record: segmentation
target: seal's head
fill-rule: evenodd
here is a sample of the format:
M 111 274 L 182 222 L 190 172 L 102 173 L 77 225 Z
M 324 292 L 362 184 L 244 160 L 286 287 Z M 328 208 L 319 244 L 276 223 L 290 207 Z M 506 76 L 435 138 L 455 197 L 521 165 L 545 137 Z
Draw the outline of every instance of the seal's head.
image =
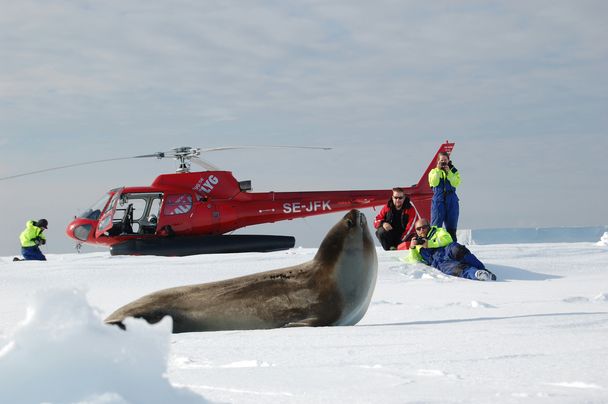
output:
M 372 251 L 375 257 L 375 249 L 373 240 L 364 214 L 357 210 L 353 209 L 343 216 L 343 217 L 337 224 L 332 227 L 323 240 L 314 259 L 324 263 L 334 263 L 339 257 L 339 253 L 345 248 L 351 250 L 351 254 L 355 252 L 359 254 L 366 250 L 366 254 Z

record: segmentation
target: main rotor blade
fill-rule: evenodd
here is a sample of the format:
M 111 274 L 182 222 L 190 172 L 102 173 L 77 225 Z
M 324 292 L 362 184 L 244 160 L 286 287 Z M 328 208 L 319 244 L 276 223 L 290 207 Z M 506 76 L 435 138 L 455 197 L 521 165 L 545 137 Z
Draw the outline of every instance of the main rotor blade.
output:
M 286 149 L 308 149 L 329 150 L 333 149 L 329 147 L 301 146 L 276 145 L 270 146 L 262 146 L 242 145 L 240 146 L 231 146 L 217 147 L 204 149 L 200 149 L 201 153 L 217 151 L 231 150 L 238 149 L 279 149 L 277 148 Z M 192 162 L 208 170 L 216 171 L 221 169 L 216 166 L 208 162 L 197 157 L 191 157 Z
M 170 152 L 158 152 L 151 154 L 98 160 L 86 162 L 65 165 L 32 171 L 5 177 L 0 177 L 0 181 L 12 179 L 30 175 L 43 173 L 51 171 L 94 164 L 113 161 L 140 158 L 149 158 L 154 157 L 159 159 L 167 157 L 174 158 L 178 157 L 176 152 L 181 150 L 175 149 Z M 331 147 L 300 146 L 274 145 L 276 146 L 233 146 L 219 147 L 204 149 L 200 149 L 200 152 L 204 152 L 219 151 L 237 149 L 308 149 L 331 150 Z M 208 170 L 220 170 L 218 167 L 202 159 L 198 158 L 199 149 L 183 148 L 185 151 L 190 149 L 194 150 L 186 158 L 191 160 L 196 164 Z
M 140 155 L 131 157 L 132 158 L 149 158 L 154 157 L 160 159 L 165 157 L 165 153 L 163 152 L 156 152 L 156 153 L 144 155 Z
M 192 157 L 191 160 L 194 163 L 208 170 L 214 171 L 218 171 L 221 169 L 216 166 L 198 157 Z
M 66 165 L 37 170 L 28 172 L 5 177 L 0 177 L 0 181 L 21 177 L 36 174 L 52 171 L 69 168 L 100 163 L 112 161 L 131 159 L 135 158 L 154 157 L 159 157 L 156 153 L 155 155 L 146 155 L 127 157 L 114 158 L 85 162 Z
M 331 147 L 326 147 L 304 146 L 290 146 L 286 145 L 264 146 L 250 146 L 245 145 L 241 146 L 234 146 L 218 147 L 205 149 L 201 149 L 201 152 L 207 152 L 228 150 L 235 149 L 266 149 L 279 148 L 300 149 L 310 149 L 327 150 L 331 150 Z

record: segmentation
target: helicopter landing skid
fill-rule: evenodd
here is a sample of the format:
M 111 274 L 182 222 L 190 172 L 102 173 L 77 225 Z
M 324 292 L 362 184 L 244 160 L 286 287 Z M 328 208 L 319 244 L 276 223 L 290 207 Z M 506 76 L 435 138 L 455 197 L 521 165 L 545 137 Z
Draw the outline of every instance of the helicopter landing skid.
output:
M 254 252 L 267 252 L 285 250 L 295 246 L 295 238 L 291 236 L 261 235 L 201 235 L 199 236 L 180 236 L 157 238 L 141 238 L 124 241 L 110 247 L 110 255 L 145 255 L 168 256 L 185 256 L 203 254 Z

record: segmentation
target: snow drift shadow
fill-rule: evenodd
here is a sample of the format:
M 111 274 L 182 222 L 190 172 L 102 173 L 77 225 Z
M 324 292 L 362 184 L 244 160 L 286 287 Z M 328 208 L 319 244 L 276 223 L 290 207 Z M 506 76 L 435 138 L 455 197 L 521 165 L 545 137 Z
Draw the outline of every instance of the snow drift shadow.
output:
M 495 265 L 491 264 L 486 267 L 497 276 L 496 282 L 517 280 L 538 281 L 561 278 L 561 276 L 539 273 L 530 271 L 520 268 L 502 265 Z M 401 264 L 403 265 L 389 267 L 389 269 L 397 272 L 405 276 L 410 279 L 431 279 L 437 281 L 452 281 L 454 277 L 447 275 L 432 267 L 422 264 Z
M 530 281 L 540 281 L 552 279 L 557 279 L 562 277 L 559 276 L 533 272 L 520 268 L 508 266 L 491 264 L 486 267 L 497 276 L 497 281 L 525 280 Z
M 471 322 L 488 321 L 507 320 L 525 318 L 555 317 L 570 316 L 608 315 L 608 312 L 565 312 L 563 313 L 547 313 L 531 314 L 508 316 L 494 316 L 458 319 L 439 320 L 417 321 L 396 323 L 374 324 L 369 324 L 359 325 L 356 327 L 397 326 L 425 325 L 442 324 L 447 324 Z

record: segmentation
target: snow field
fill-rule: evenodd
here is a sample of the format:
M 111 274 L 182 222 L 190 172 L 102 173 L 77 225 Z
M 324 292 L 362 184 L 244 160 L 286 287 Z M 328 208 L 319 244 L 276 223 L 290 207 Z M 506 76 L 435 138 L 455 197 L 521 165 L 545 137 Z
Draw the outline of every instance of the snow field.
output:
M 168 287 L 206 282 L 293 265 L 312 259 L 316 250 L 302 248 L 266 254 L 230 254 L 176 258 L 154 257 L 110 257 L 107 253 L 50 255 L 48 263 L 10 262 L 11 257 L 0 258 L 1 281 L 0 360 L 0 402 L 28 402 L 32 398 L 53 402 L 131 403 L 142 402 L 224 402 L 247 403 L 271 402 L 298 403 L 352 402 L 371 403 L 444 402 L 501 403 L 524 402 L 608 402 L 608 379 L 605 369 L 608 347 L 608 249 L 594 243 L 553 244 L 472 245 L 471 250 L 500 278 L 495 282 L 479 282 L 449 277 L 422 265 L 407 265 L 397 260 L 401 252 L 379 252 L 379 277 L 370 309 L 357 326 L 170 334 L 165 323 L 152 327 L 137 320 L 127 334 L 100 321 L 118 307 L 146 293 Z M 36 386 L 39 395 L 31 396 L 33 389 L 14 386 Z

